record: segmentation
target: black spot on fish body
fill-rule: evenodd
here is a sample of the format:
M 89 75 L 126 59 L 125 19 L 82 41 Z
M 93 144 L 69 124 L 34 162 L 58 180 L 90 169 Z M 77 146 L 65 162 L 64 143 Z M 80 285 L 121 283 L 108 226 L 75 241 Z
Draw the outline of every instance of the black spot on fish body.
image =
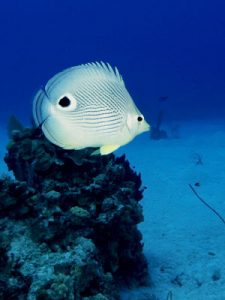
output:
M 68 107 L 71 103 L 70 99 L 67 97 L 65 96 L 58 101 L 60 102 L 58 102 L 61 107 Z

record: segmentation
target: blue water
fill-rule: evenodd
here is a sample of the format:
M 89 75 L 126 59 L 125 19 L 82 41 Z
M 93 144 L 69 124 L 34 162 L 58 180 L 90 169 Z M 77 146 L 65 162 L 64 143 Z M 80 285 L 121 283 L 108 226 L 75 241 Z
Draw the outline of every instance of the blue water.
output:
M 136 153 L 135 143 L 121 149 L 130 149 L 131 162 L 137 158 L 143 178 L 149 179 L 148 190 L 153 186 L 152 198 L 144 201 L 157 205 L 147 222 L 153 222 L 158 230 L 161 214 L 165 213 L 163 204 L 167 198 L 170 208 L 178 187 L 171 188 L 176 181 L 186 187 L 193 167 L 193 174 L 203 179 L 203 189 L 209 186 L 206 197 L 215 207 L 219 207 L 212 196 L 215 191 L 221 192 L 223 200 L 224 174 L 223 167 L 225 148 L 224 143 L 224 134 L 219 134 L 212 144 L 201 143 L 200 134 L 203 128 L 196 130 L 194 125 L 203 119 L 208 126 L 215 121 L 221 121 L 224 130 L 225 110 L 225 0 L 110 0 L 9 0 L 0 2 L 0 137 L 1 145 L 6 143 L 2 128 L 6 127 L 9 116 L 13 114 L 26 125 L 31 124 L 33 98 L 38 89 L 46 83 L 52 76 L 66 68 L 84 63 L 98 61 L 108 62 L 113 66 L 117 66 L 124 79 L 125 83 L 137 106 L 151 125 L 156 122 L 159 111 L 164 110 L 164 120 L 175 124 L 190 121 L 192 133 L 196 137 L 196 143 L 187 146 L 187 153 L 175 145 L 182 146 L 182 139 L 186 135 L 181 124 L 181 140 L 172 140 L 168 153 L 168 144 L 155 143 L 149 152 L 149 165 L 138 159 L 139 156 L 148 157 L 147 138 L 144 145 L 144 135 L 140 139 L 141 150 Z M 169 220 L 174 217 L 174 232 L 178 232 L 185 243 L 180 245 L 185 248 L 186 235 L 183 239 L 183 223 L 176 225 L 176 216 L 183 216 L 184 224 L 187 217 L 192 218 L 188 197 L 193 197 L 189 190 L 178 190 L 182 196 L 176 204 L 181 204 L 181 211 L 165 210 Z M 211 248 L 203 247 L 207 251 L 213 250 L 214 244 L 219 245 L 225 242 L 223 238 L 216 240 L 215 236 L 224 236 L 224 227 L 221 233 L 213 227 L 210 222 L 209 240 L 204 241 L 204 234 L 197 232 L 196 239 L 208 243 Z M 205 170 L 199 174 L 189 161 L 187 167 L 180 167 L 187 161 L 192 150 L 203 154 Z M 0 146 L 0 174 L 7 170 L 5 165 L 1 166 L 5 152 Z M 217 292 L 216 282 L 213 286 L 219 297 L 204 299 L 222 300 L 219 287 Z M 182 210 L 183 195 L 187 206 L 187 211 Z M 165 198 L 160 198 L 157 189 L 161 192 L 165 190 Z M 215 266 L 224 265 L 218 256 Z M 149 233 L 147 227 L 145 240 L 155 231 Z M 186 247 L 187 257 L 193 252 Z M 155 262 L 151 252 L 148 260 Z M 159 277 L 158 285 L 166 283 Z M 166 175 L 160 181 L 162 169 Z M 201 252 L 201 248 L 195 248 L 194 253 Z M 165 163 L 165 169 L 160 164 L 160 159 Z M 172 251 L 176 258 L 177 247 Z M 201 264 L 207 265 L 208 257 Z M 173 245 L 173 237 L 167 241 Z M 157 241 L 155 248 L 157 253 L 159 245 Z M 173 172 L 177 165 L 179 173 Z M 147 211 L 146 206 L 143 214 L 148 215 Z M 200 212 L 199 220 L 204 220 Z M 177 270 L 175 266 L 169 274 Z M 169 291 L 165 290 L 164 299 Z M 208 154 L 206 145 L 210 145 Z M 155 233 L 164 233 L 164 229 Z M 166 223 L 170 229 L 171 222 Z M 189 267 L 195 269 L 194 263 Z M 155 159 L 151 160 L 152 152 Z M 161 242 L 162 248 L 166 245 Z M 219 151 L 214 153 L 214 148 Z M 150 250 L 155 247 L 149 246 Z
M 73 0 L 44 0 L 34 1 L 20 0 L 2 1 L 0 13 L 0 83 L 1 91 L 0 114 L 1 125 L 5 124 L 8 117 L 12 113 L 28 124 L 30 120 L 32 99 L 35 93 L 51 76 L 67 67 L 93 61 L 106 61 L 118 67 L 133 98 L 150 123 L 155 120 L 157 113 L 162 105 L 166 113 L 165 117 L 169 120 L 224 118 L 225 112 L 225 20 L 224 16 L 225 2 L 221 0 L 149 0 L 139 1 Z M 167 100 L 161 104 L 158 100 L 162 96 L 168 96 Z

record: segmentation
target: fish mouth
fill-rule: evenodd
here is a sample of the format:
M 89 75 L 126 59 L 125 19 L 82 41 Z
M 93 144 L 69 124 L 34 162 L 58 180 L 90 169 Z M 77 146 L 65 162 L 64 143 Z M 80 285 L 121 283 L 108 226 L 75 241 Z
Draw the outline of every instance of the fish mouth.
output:
M 151 127 L 146 121 L 144 125 L 143 123 L 143 132 L 146 132 L 150 130 L 151 128 Z

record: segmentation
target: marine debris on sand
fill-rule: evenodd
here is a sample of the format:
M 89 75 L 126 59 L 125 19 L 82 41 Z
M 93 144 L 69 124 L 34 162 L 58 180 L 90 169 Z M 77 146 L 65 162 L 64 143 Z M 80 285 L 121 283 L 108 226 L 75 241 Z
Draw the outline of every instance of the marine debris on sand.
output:
M 1 232 L 0 243 L 0 299 L 26 299 L 30 300 L 39 299 L 66 299 L 105 300 L 120 299 L 119 290 L 122 285 L 134 286 L 145 285 L 148 277 L 147 264 L 143 252 L 142 236 L 136 225 L 143 221 L 143 215 L 140 201 L 143 196 L 143 189 L 141 185 L 141 177 L 133 171 L 124 156 L 116 158 L 113 154 L 106 156 L 89 156 L 93 149 L 77 151 L 63 150 L 52 144 L 45 139 L 40 129 L 21 129 L 12 133 L 5 160 L 9 169 L 13 172 L 15 179 L 5 176 L 0 179 L 0 228 Z
M 155 127 L 154 124 L 151 128 L 150 134 L 150 138 L 154 140 L 164 139 L 168 138 L 168 136 L 166 130 L 162 129 L 161 128 L 162 122 L 164 115 L 164 111 L 161 109 L 159 112 L 156 123 Z

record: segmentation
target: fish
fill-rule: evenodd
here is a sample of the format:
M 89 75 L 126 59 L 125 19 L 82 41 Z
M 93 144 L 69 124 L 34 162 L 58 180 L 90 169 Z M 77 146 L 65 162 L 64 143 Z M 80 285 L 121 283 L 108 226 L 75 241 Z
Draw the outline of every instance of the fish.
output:
M 24 128 L 24 127 L 20 121 L 19 121 L 15 115 L 11 115 L 9 118 L 7 126 L 7 132 L 8 136 L 10 139 L 14 137 L 13 136 L 14 132 L 22 132 Z
M 45 86 L 38 90 L 33 100 L 33 116 L 36 126 L 41 128 L 46 138 L 52 143 L 64 149 L 71 149 L 78 150 L 90 147 L 97 148 L 92 154 L 95 155 L 106 155 L 111 153 L 120 147 L 130 142 L 138 135 L 149 130 L 150 126 L 136 106 L 125 85 L 124 81 L 117 68 L 112 68 L 110 64 L 102 62 L 93 62 L 68 68 L 56 74 L 47 82 Z
M 163 102 L 167 101 L 169 97 L 167 96 L 161 96 L 158 98 L 159 102 Z

